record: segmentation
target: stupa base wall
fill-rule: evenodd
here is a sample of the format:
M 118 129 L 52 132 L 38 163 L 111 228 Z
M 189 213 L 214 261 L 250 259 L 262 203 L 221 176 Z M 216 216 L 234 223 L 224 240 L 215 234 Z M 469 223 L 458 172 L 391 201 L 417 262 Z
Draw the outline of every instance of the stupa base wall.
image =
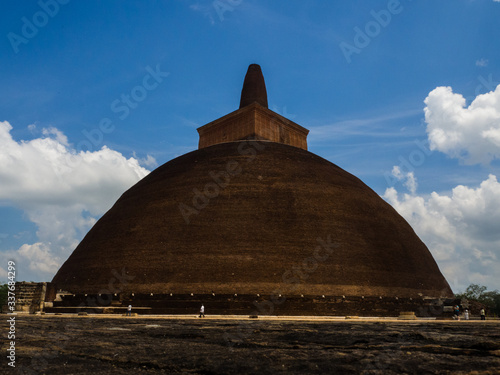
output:
M 398 317 L 401 312 L 413 311 L 417 317 L 446 317 L 450 315 L 446 307 L 453 304 L 454 299 L 426 298 L 394 298 L 339 296 L 270 296 L 209 294 L 205 295 L 133 294 L 100 295 L 96 294 L 76 294 L 60 296 L 60 301 L 54 301 L 52 307 L 46 307 L 44 312 L 53 313 L 75 313 L 80 312 L 97 313 L 125 314 L 128 305 L 133 305 L 133 313 L 144 314 L 198 314 L 200 306 L 204 303 L 206 314 L 221 315 L 248 315 L 307 316 L 377 316 Z

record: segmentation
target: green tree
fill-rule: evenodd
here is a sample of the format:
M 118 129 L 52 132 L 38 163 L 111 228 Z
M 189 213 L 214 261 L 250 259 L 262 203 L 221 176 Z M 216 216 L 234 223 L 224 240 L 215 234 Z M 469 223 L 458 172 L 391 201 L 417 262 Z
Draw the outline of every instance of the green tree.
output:
M 477 284 L 470 284 L 463 293 L 456 294 L 456 298 L 464 298 L 475 301 L 479 302 L 489 307 L 492 312 L 497 315 L 500 315 L 500 294 L 498 290 L 491 291 L 487 291 L 487 287 Z
M 493 291 L 485 292 L 482 296 L 482 300 L 487 306 L 491 307 L 492 311 L 498 316 L 500 316 L 500 293 L 497 290 Z
M 488 289 L 486 288 L 488 287 L 480 285 L 476 284 L 470 284 L 466 289 L 463 295 L 465 298 L 479 301 L 483 296 L 484 292 Z

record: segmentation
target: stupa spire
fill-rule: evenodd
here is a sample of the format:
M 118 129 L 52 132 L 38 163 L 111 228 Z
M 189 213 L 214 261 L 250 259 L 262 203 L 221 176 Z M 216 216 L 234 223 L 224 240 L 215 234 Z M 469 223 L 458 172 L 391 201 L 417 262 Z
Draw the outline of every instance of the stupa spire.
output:
M 261 68 L 258 64 L 250 64 L 245 77 L 241 94 L 240 105 L 240 109 L 254 102 L 258 103 L 268 109 L 267 93 L 264 79 Z

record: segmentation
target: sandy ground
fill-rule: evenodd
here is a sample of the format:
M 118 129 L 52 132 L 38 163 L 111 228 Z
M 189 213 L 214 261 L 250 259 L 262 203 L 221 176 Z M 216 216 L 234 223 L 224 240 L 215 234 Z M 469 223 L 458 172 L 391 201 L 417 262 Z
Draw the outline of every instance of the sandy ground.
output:
M 204 319 L 188 316 L 137 317 L 54 315 L 17 315 L 15 325 L 15 368 L 8 366 L 9 359 L 4 355 L 0 367 L 0 374 L 143 374 L 147 373 L 170 374 L 174 373 L 199 374 L 381 374 L 473 374 L 500 374 L 500 321 L 399 321 L 391 319 L 299 318 L 274 318 L 220 317 L 208 316 Z M 2 315 L 2 330 L 5 339 L 9 328 L 8 316 Z

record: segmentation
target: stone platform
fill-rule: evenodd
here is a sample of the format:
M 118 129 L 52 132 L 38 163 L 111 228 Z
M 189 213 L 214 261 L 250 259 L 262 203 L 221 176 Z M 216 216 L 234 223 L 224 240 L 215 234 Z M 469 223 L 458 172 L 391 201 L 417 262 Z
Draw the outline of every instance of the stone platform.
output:
M 263 319 L 231 318 L 184 319 L 165 317 L 115 317 L 103 314 L 83 316 L 18 316 L 16 326 L 16 373 L 27 374 L 41 373 L 54 374 L 240 374 L 441 374 L 498 374 L 500 370 L 500 321 L 406 321 L 366 320 L 322 321 L 326 316 L 313 319 L 276 317 Z M 0 324 L 2 330 L 7 328 L 6 318 Z
M 45 311 L 51 313 L 75 313 L 80 312 L 118 314 L 124 313 L 129 304 L 133 306 L 134 312 L 141 314 L 196 314 L 203 302 L 207 313 L 218 315 L 281 315 L 300 316 L 305 315 L 328 316 L 344 316 L 348 315 L 363 316 L 381 316 L 398 317 L 401 312 L 414 312 L 417 317 L 451 317 L 451 313 L 444 311 L 444 306 L 452 306 L 456 301 L 452 299 L 410 298 L 384 297 L 328 296 L 309 295 L 293 296 L 276 296 L 217 294 L 194 295 L 188 294 L 123 294 L 74 294 L 60 295 L 53 303 L 53 307 L 46 307 Z

